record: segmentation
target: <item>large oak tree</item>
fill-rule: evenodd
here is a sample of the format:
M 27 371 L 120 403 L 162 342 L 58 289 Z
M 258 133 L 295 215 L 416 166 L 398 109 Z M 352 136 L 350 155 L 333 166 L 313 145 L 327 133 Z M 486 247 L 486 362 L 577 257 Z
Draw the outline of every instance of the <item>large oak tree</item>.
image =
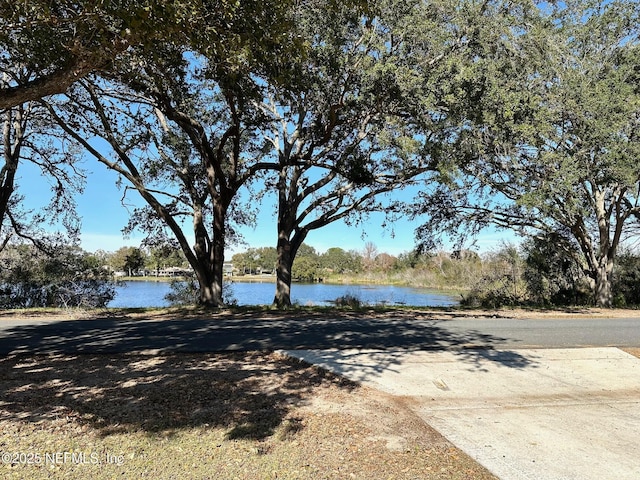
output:
M 488 225 L 513 229 L 526 236 L 553 236 L 567 252 L 578 260 L 591 284 L 595 303 L 601 306 L 612 306 L 611 284 L 616 255 L 626 233 L 636 227 L 640 214 L 640 170 L 639 166 L 640 102 L 638 75 L 640 47 L 638 40 L 638 5 L 627 2 L 572 2 L 552 10 L 518 14 L 519 21 L 506 28 L 479 29 L 476 52 L 467 70 L 456 73 L 462 89 L 475 94 L 479 114 L 469 118 L 450 143 L 459 163 L 443 167 L 441 185 L 423 193 L 419 211 L 428 215 L 428 221 L 419 233 L 424 238 L 438 231 L 460 232 L 460 228 L 470 228 L 473 233 Z
M 340 7 L 327 14 L 324 1 L 306 2 L 298 12 L 296 24 L 302 36 L 310 45 L 309 54 L 294 61 L 297 74 L 289 85 L 272 87 L 260 108 L 272 119 L 271 128 L 263 134 L 276 164 L 278 176 L 273 183 L 277 192 L 278 267 L 274 304 L 281 307 L 289 306 L 292 270 L 297 252 L 310 232 L 340 220 L 353 221 L 371 211 L 390 211 L 390 203 L 383 198 L 385 194 L 429 177 L 440 154 L 440 144 L 445 142 L 457 118 L 448 114 L 444 93 L 449 86 L 447 64 L 455 62 L 459 51 L 466 48 L 470 17 L 478 14 L 479 7 L 468 4 L 469 12 L 458 14 L 453 2 L 389 1 L 370 2 L 368 12 Z
M 148 206 L 135 212 L 128 227 L 141 229 L 151 235 L 162 235 L 166 229 L 174 236 L 198 279 L 200 303 L 210 306 L 223 305 L 222 291 L 224 251 L 232 221 L 247 221 L 246 209 L 232 208 L 239 191 L 257 172 L 271 166 L 262 162 L 254 131 L 262 121 L 262 116 L 255 106 L 265 83 L 285 76 L 288 53 L 298 48 L 298 41 L 290 34 L 285 1 L 257 4 L 251 12 L 245 10 L 237 19 L 238 24 L 227 30 L 207 32 L 207 24 L 203 19 L 202 32 L 192 31 L 189 44 L 169 42 L 156 45 L 153 56 L 148 56 L 144 48 L 132 49 L 117 62 L 111 73 L 78 81 L 65 95 L 44 103 L 65 132 L 101 163 L 118 173 L 124 181 L 125 188 L 137 191 Z

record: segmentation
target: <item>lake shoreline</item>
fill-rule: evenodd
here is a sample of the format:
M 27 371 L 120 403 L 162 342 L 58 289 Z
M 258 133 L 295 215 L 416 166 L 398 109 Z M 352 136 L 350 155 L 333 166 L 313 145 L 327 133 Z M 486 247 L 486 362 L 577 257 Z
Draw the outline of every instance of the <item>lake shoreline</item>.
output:
M 294 304 L 310 306 L 324 306 L 331 305 L 345 297 L 354 298 L 363 305 L 411 305 L 425 307 L 449 306 L 456 305 L 460 302 L 459 292 L 452 292 L 406 286 L 370 284 L 294 283 L 291 290 L 291 300 Z M 108 308 L 149 307 L 166 307 L 170 304 L 165 298 L 172 290 L 169 282 L 154 279 L 145 281 L 143 276 L 134 280 L 123 280 L 116 285 L 117 296 L 108 304 Z M 257 305 L 269 305 L 273 303 L 275 285 L 274 281 L 259 281 L 267 278 L 252 278 L 248 281 L 247 277 L 235 277 L 233 281 L 225 284 L 226 291 L 225 298 L 228 303 L 242 306 Z
M 437 292 L 445 294 L 456 295 L 460 295 L 469 291 L 469 289 L 455 286 L 431 285 L 426 285 L 422 283 L 416 283 L 393 281 L 394 280 L 382 281 L 378 278 L 366 279 L 367 278 L 339 277 L 333 276 L 318 282 L 307 282 L 293 281 L 291 285 L 311 285 L 316 284 L 349 286 L 347 285 L 362 286 L 369 285 L 412 288 Z M 224 282 L 228 284 L 239 283 L 276 283 L 276 275 L 245 275 L 243 276 L 228 276 L 224 277 Z M 118 282 L 145 282 L 170 283 L 174 281 L 185 281 L 187 277 L 174 277 L 136 276 L 130 277 L 119 277 L 115 279 Z

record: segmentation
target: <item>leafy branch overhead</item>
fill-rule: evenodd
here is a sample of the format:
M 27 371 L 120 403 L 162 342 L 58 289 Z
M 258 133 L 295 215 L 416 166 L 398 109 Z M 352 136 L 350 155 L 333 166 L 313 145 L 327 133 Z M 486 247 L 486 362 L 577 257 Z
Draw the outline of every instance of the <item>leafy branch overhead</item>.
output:
M 175 45 L 198 52 L 217 61 L 217 65 L 227 68 L 249 55 L 273 69 L 278 64 L 271 55 L 283 59 L 296 40 L 287 36 L 288 26 L 284 14 L 294 3 L 286 0 L 270 1 L 242 1 L 184 0 L 168 2 L 156 0 L 136 0 L 125 2 L 116 2 L 32 0 L 28 2 L 0 1 L 0 73 L 8 77 L 0 83 L 0 110 L 45 97 L 65 92 L 73 83 L 92 73 L 111 74 L 123 66 L 119 63 L 133 48 L 147 58 L 157 58 L 162 55 L 161 45 Z M 16 65 L 30 73 L 26 78 L 14 75 Z

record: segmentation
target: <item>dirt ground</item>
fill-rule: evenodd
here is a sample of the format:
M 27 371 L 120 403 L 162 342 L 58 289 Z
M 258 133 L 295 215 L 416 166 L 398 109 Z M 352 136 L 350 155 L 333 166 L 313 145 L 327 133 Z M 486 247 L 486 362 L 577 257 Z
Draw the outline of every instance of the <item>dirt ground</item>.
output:
M 301 318 L 323 317 L 329 313 L 337 318 L 343 317 L 366 316 L 370 318 L 379 318 L 400 313 L 407 315 L 414 314 L 423 318 L 441 319 L 462 318 L 513 318 L 517 319 L 534 318 L 640 318 L 640 310 L 630 309 L 610 309 L 581 307 L 546 309 L 505 308 L 486 310 L 456 307 L 444 308 L 364 308 L 357 310 L 318 307 L 300 308 L 288 311 L 280 311 L 265 307 L 242 307 L 217 311 L 205 310 L 198 307 L 175 307 L 168 308 L 134 309 L 98 309 L 94 310 L 66 309 L 0 310 L 0 321 L 33 320 L 33 321 L 46 320 L 56 321 L 113 317 L 113 318 L 159 320 L 181 318 L 187 319 L 200 318 L 214 319 L 240 315 L 244 318 L 267 318 L 276 319 L 292 315 Z
M 492 475 L 418 418 L 396 398 L 355 384 L 304 363 L 274 353 L 248 352 L 219 354 L 143 356 L 137 355 L 101 356 L 16 356 L 0 358 L 0 454 L 0 477 L 20 479 L 60 478 L 259 479 L 494 479 Z

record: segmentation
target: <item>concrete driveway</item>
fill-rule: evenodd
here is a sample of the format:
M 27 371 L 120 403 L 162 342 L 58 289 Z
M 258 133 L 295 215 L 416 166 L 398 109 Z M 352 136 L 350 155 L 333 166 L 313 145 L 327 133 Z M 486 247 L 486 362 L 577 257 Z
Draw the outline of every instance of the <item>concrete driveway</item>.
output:
M 285 353 L 325 368 L 351 379 L 392 394 L 410 398 L 415 411 L 452 442 L 503 480 L 637 480 L 640 475 L 640 360 L 616 348 L 584 348 L 580 349 L 535 349 L 521 350 L 465 349 L 441 351 L 375 350 L 292 350 Z

